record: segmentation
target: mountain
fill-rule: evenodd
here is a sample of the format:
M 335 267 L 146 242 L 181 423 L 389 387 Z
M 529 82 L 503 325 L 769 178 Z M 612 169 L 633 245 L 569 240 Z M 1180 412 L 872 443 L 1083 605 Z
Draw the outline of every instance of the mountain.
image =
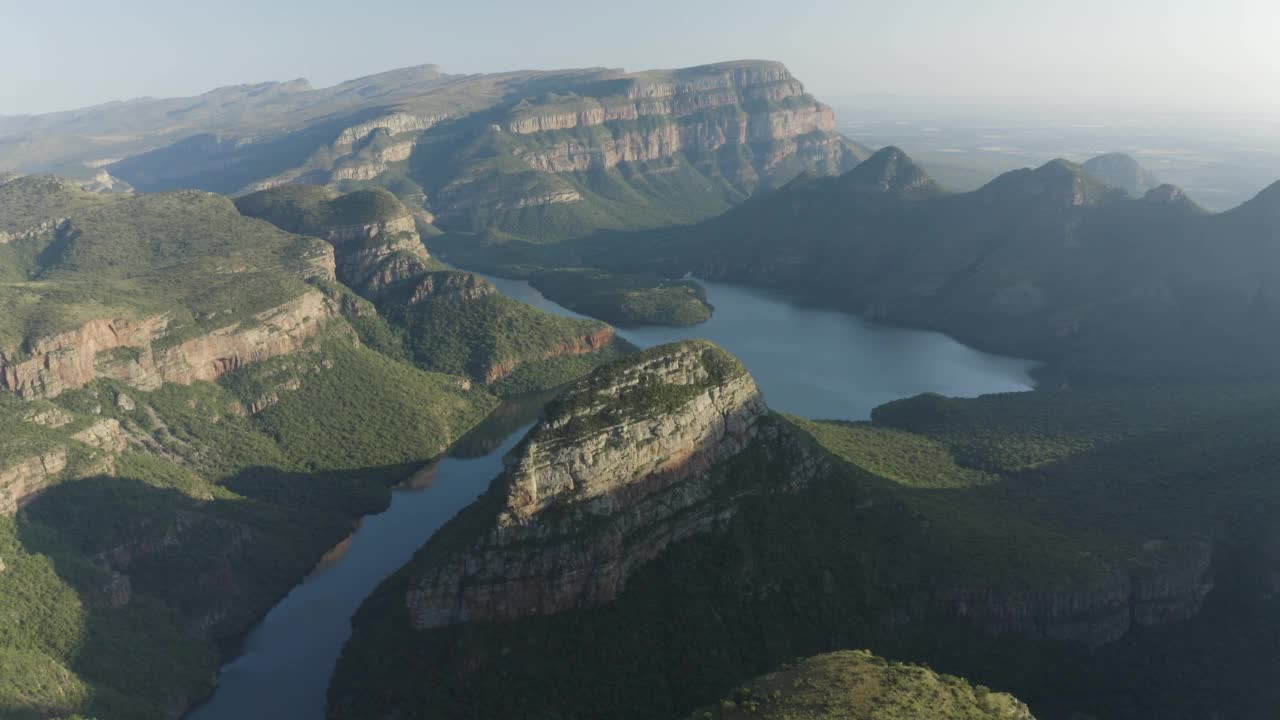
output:
M 1043 360 L 1060 376 L 1076 380 L 1274 376 L 1273 352 L 1280 349 L 1280 333 L 1275 332 L 1280 280 L 1272 270 L 1280 260 L 1276 193 L 1269 190 L 1234 211 L 1207 214 L 1173 186 L 1161 186 L 1136 199 L 1103 183 L 1065 160 L 1007 173 L 972 193 L 941 194 L 900 150 L 888 147 L 843 177 L 805 178 L 750 200 L 717 218 L 686 228 L 636 235 L 598 236 L 544 255 L 546 263 L 596 266 L 618 271 L 647 271 L 678 278 L 689 271 L 704 277 L 782 288 L 865 317 L 938 329 L 986 349 Z
M 718 703 L 691 715 L 690 720 L 734 720 L 752 718 L 763 720 L 887 720 L 895 718 L 1015 719 L 1032 720 L 1032 716 L 1024 704 L 1006 694 L 994 693 L 982 686 L 975 688 L 952 676 L 940 676 L 929 669 L 885 660 L 864 651 L 844 651 L 808 658 L 752 681 Z
M 430 211 L 451 231 L 493 229 L 544 239 L 571 237 L 602 228 L 632 228 L 693 221 L 712 216 L 757 190 L 776 187 L 803 171 L 828 173 L 848 170 L 867 152 L 834 132 L 833 111 L 815 100 L 780 63 L 741 61 L 676 70 L 627 73 L 620 70 L 592 69 L 457 76 L 430 66 L 393 71 L 317 90 L 303 80 L 224 88 L 193 98 L 133 100 L 63 113 L 9 120 L 0 130 L 0 168 L 29 172 L 52 171 L 87 180 L 99 173 L 145 191 L 191 188 L 238 194 L 288 183 L 332 185 L 346 191 L 372 185 L 389 188 L 415 208 Z
M 1274 640 L 1226 627 L 1277 627 L 1280 617 L 1271 601 L 1280 546 L 1268 519 L 1279 500 L 1273 480 L 1280 464 L 1269 440 L 1280 421 L 1275 383 L 1036 392 L 957 400 L 926 395 L 880 407 L 870 423 L 816 422 L 770 413 L 749 374 L 724 350 L 700 340 L 649 349 L 602 368 L 564 391 L 511 455 L 486 494 L 437 533 L 410 563 L 365 602 L 330 687 L 330 718 L 414 716 L 429 707 L 435 717 L 532 716 L 680 717 L 790 658 L 865 646 L 884 656 L 911 658 L 1051 707 L 1064 702 L 1105 718 L 1132 707 L 1139 717 L 1160 717 L 1187 703 L 1248 714 L 1269 706 L 1274 693 L 1239 698 L 1236 691 L 1277 669 L 1271 662 L 1238 676 L 1230 659 Z M 1154 652 L 1170 661 L 1148 665 L 1133 662 Z
M 318 186 L 287 185 L 241 197 L 234 202 L 241 213 L 269 221 L 284 229 L 324 238 L 334 247 L 336 278 L 375 305 L 377 317 L 390 323 L 390 332 L 379 333 L 382 348 L 412 359 L 424 369 L 472 377 L 499 393 L 526 392 L 562 385 L 627 349 L 612 328 L 600 322 L 553 316 L 501 295 L 490 283 L 471 274 L 450 269 L 431 258 L 418 231 L 438 233 L 421 212 L 414 213 L 387 190 L 371 189 L 345 193 Z
M 210 691 L 224 648 L 232 646 L 368 514 L 388 506 L 391 488 L 481 420 L 497 400 L 465 377 L 423 371 L 360 340 L 389 330 L 370 305 L 335 281 L 334 246 L 244 216 L 223 196 L 191 191 L 132 196 L 95 194 L 55 177 L 26 176 L 0 184 L 0 297 L 6 310 L 0 335 L 0 613 L 7 619 L 0 635 L 0 715 L 38 719 L 80 713 L 127 719 L 176 718 Z
M 1084 172 L 1113 187 L 1123 190 L 1132 197 L 1139 198 L 1162 184 L 1154 174 L 1144 168 L 1131 156 L 1121 153 L 1110 153 L 1091 158 L 1082 165 Z

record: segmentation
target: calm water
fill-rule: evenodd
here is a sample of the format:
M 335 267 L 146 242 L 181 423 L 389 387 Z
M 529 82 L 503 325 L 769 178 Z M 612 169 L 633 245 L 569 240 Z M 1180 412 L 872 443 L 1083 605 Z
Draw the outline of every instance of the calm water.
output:
M 246 720 L 257 718 L 323 720 L 328 682 L 341 650 L 351 633 L 350 618 L 381 581 L 404 566 L 437 528 L 478 497 L 501 471 L 501 458 L 527 431 L 537 410 L 507 403 L 459 443 L 457 451 L 394 491 L 390 507 L 381 514 L 366 517 L 346 546 L 335 551 L 322 566 L 275 606 L 247 638 L 242 655 L 223 667 L 215 696 L 188 716 L 192 720 Z M 512 417 L 524 418 L 525 423 L 513 427 Z
M 403 566 L 439 526 L 480 495 L 501 470 L 501 458 L 522 437 L 549 396 L 545 395 L 504 403 L 486 422 L 456 444 L 450 456 L 394 492 L 390 509 L 365 519 L 350 541 L 278 604 L 248 637 L 241 657 L 223 667 L 219 687 L 210 702 L 191 713 L 190 720 L 242 720 L 247 717 L 322 720 L 328 682 L 342 646 L 350 635 L 350 617 L 382 580 Z M 635 328 L 622 331 L 624 337 L 642 348 L 696 336 L 712 339 L 740 358 L 749 368 L 773 408 L 813 418 L 863 419 L 882 402 L 930 391 L 959 396 L 1030 389 L 1032 362 L 980 353 L 938 333 L 879 326 L 836 312 L 803 307 L 766 292 L 718 283 L 703 283 L 716 310 L 710 322 L 691 328 Z M 582 317 L 552 302 L 523 281 L 489 278 L 506 294 L 553 313 Z
M 873 407 L 889 401 L 926 392 L 963 397 L 1031 389 L 1033 362 L 979 352 L 941 333 L 877 325 L 843 313 L 798 305 L 768 291 L 727 284 L 701 281 L 715 310 L 708 322 L 688 328 L 647 327 L 624 329 L 619 334 L 642 348 L 689 338 L 705 338 L 716 342 L 738 357 L 751 372 L 772 408 L 810 418 L 867 420 Z M 551 301 L 524 281 L 487 277 L 505 294 L 554 313 L 583 318 Z

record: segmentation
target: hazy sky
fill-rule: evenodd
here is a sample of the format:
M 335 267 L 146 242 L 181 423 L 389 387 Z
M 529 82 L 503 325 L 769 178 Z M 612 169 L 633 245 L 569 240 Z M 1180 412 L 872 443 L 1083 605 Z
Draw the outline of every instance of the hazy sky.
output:
M 516 0 L 218 0 L 0 0 L 0 57 L 6 70 L 0 85 L 0 114 L 50 111 L 129 97 L 191 95 L 222 85 L 306 77 L 319 86 L 399 66 L 436 62 L 449 72 L 466 73 L 537 67 L 606 66 L 633 69 L 682 66 L 735 58 L 782 59 L 820 97 L 882 92 L 913 96 L 991 96 L 1189 107 L 1206 106 L 1231 110 L 1280 111 L 1280 4 L 1272 0 L 877 0 Z

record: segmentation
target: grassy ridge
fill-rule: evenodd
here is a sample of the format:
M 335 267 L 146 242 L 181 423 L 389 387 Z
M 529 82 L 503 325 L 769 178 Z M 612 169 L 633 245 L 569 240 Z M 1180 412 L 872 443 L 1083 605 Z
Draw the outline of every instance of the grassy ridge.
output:
M 705 289 L 694 281 L 669 281 L 656 276 L 618 274 L 588 269 L 563 269 L 536 273 L 528 278 L 529 283 L 550 299 L 572 310 L 618 325 L 662 325 L 685 326 L 704 322 L 711 317 L 711 306 L 707 303 Z
M 1027 707 L 1007 694 L 993 693 L 983 685 L 975 687 L 957 677 L 937 674 L 926 668 L 886 660 L 865 651 L 842 651 L 808 658 L 757 679 L 741 687 L 712 707 L 693 713 L 688 720 L 744 720 L 748 718 L 763 720 L 910 720 L 927 717 L 941 720 L 1032 719 Z

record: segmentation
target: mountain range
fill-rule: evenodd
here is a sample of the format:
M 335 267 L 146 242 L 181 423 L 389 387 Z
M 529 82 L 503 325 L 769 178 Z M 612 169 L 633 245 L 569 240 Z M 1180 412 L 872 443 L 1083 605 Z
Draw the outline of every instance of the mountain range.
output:
M 595 266 L 622 272 L 655 272 L 676 278 L 690 272 L 703 277 L 791 290 L 811 300 L 874 319 L 938 329 L 985 349 L 1044 360 L 1052 373 L 1073 380 L 1139 379 L 1273 376 L 1280 335 L 1275 331 L 1280 290 L 1274 269 L 1280 258 L 1280 182 L 1243 205 L 1225 213 L 1208 214 L 1175 186 L 1162 185 L 1135 199 L 1071 163 L 1062 160 L 1004 174 L 976 192 L 946 193 L 901 150 L 890 146 L 840 177 L 802 176 L 773 193 L 759 195 L 716 218 L 687 227 L 636 234 L 605 234 L 550 249 L 524 247 L 528 257 L 508 252 L 516 271 L 540 264 Z
M 363 603 L 328 688 L 328 717 L 895 718 L 1269 717 L 1278 703 L 1280 456 L 1273 441 L 1280 422 L 1280 182 L 1232 211 L 1212 214 L 1123 155 L 1015 170 L 970 193 L 948 193 L 898 147 L 869 150 L 835 133 L 833 114 L 778 62 L 740 61 L 638 73 L 598 68 L 456 76 L 422 65 L 317 89 L 302 80 L 225 88 L 193 98 L 133 100 L 51 115 L 0 118 L 0 549 L 0 717 L 180 718 L 215 689 L 218 668 L 259 620 L 411 477 L 429 484 L 431 464 L 485 418 L 527 430 L 479 500 L 452 518 Z M 957 400 L 929 394 L 889 402 L 860 422 L 795 417 L 772 409 L 747 366 L 714 342 L 690 340 L 637 350 L 606 323 L 693 325 L 715 316 L 706 292 L 691 276 L 763 287 L 872 320 L 938 329 L 979 347 L 1042 361 L 1037 390 Z M 521 278 L 592 319 L 552 315 L 503 295 L 493 282 L 446 262 Z

